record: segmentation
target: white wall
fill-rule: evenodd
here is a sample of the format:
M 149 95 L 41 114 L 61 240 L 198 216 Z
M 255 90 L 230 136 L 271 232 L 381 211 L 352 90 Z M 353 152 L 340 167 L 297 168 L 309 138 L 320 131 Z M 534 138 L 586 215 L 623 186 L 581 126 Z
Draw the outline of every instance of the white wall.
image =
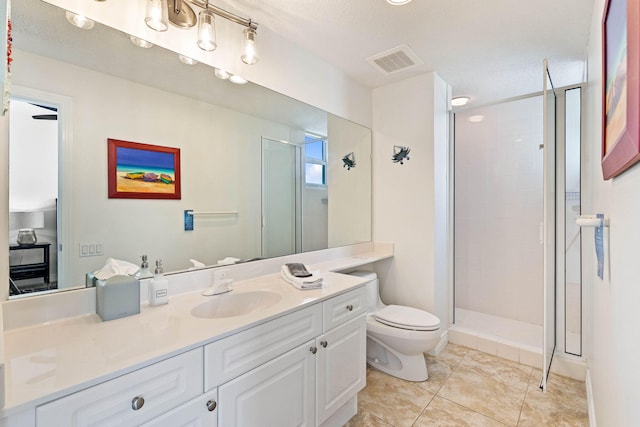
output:
M 587 141 L 583 155 L 584 166 L 583 187 L 583 213 L 603 213 L 610 218 L 610 229 L 605 235 L 607 257 L 604 280 L 600 280 L 596 274 L 593 234 L 588 231 L 584 233 L 585 256 L 583 260 L 585 286 L 587 291 L 588 329 L 588 367 L 591 378 L 597 425 L 602 426 L 615 426 L 636 425 L 640 417 L 640 406 L 638 402 L 638 385 L 640 381 L 640 370 L 638 366 L 638 355 L 640 351 L 639 307 L 640 297 L 640 264 L 638 260 L 638 245 L 640 241 L 640 165 L 636 165 L 620 176 L 608 181 L 603 181 L 600 163 L 601 143 L 601 90 L 602 86 L 601 49 L 601 21 L 605 0 L 595 0 L 588 55 Z
M 448 139 L 447 84 L 433 72 L 373 90 L 374 202 L 374 240 L 394 242 L 394 259 L 377 264 L 376 269 L 381 281 L 381 297 L 385 303 L 397 303 L 427 310 L 437 315 L 446 329 L 448 316 L 446 244 L 447 214 L 446 194 L 448 169 L 447 153 Z M 394 145 L 411 147 L 410 159 L 402 165 L 391 161 Z
M 371 216 L 362 215 L 363 212 L 370 212 L 372 204 L 372 193 L 357 190 L 370 187 L 372 181 L 371 164 L 371 130 L 330 114 L 328 120 L 328 156 L 327 175 L 329 204 L 328 208 L 329 248 L 359 242 L 366 242 L 371 240 L 372 230 L 372 221 Z M 354 153 L 356 166 L 348 170 L 341 159 L 350 152 Z
M 148 254 L 151 261 L 157 258 L 164 258 L 166 271 L 188 268 L 190 257 L 211 264 L 226 256 L 248 258 L 260 255 L 260 167 L 260 144 L 262 135 L 286 141 L 294 131 L 286 126 L 81 68 L 24 52 L 14 51 L 14 84 L 65 95 L 73 98 L 74 157 L 72 161 L 75 187 L 73 196 L 75 237 L 71 249 L 76 262 L 73 269 L 75 285 L 83 283 L 83 272 L 92 271 L 102 266 L 107 256 L 138 262 L 140 254 Z M 107 198 L 107 138 L 181 148 L 182 200 L 132 200 Z M 196 217 L 194 231 L 185 232 L 183 228 L 183 213 L 184 209 L 238 211 L 238 217 Z M 105 257 L 78 258 L 78 242 L 103 242 Z M 132 236 L 123 241 L 122 235 Z
M 456 307 L 535 324 L 542 325 L 543 303 L 543 246 L 539 240 L 539 227 L 543 219 L 543 153 L 538 146 L 543 143 L 542 97 L 538 96 L 456 113 L 455 136 L 455 299 Z M 484 116 L 482 122 L 469 122 L 472 116 Z

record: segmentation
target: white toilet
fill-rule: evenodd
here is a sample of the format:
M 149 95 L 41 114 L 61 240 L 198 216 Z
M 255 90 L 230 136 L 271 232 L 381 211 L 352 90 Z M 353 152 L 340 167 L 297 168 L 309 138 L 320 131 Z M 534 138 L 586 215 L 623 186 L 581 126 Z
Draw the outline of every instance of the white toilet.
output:
M 371 366 L 391 375 L 403 379 L 411 381 L 425 381 L 428 377 L 427 368 L 423 353 L 432 350 L 438 343 L 440 339 L 440 320 L 434 315 L 422 310 L 404 306 L 393 305 L 385 306 L 380 299 L 377 275 L 373 272 L 357 271 L 349 274 L 368 279 L 367 288 L 367 303 L 368 307 L 367 324 L 367 361 Z

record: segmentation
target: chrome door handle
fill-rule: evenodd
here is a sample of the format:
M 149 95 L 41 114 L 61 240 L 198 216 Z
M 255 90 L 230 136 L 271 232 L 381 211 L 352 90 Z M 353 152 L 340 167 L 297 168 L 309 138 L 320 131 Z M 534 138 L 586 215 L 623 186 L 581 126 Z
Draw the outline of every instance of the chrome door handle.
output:
M 317 351 L 317 347 L 313 346 L 310 349 L 311 353 L 315 355 Z
M 215 400 L 210 400 L 206 402 L 207 409 L 211 412 L 215 410 L 217 406 L 217 404 Z
M 323 348 L 326 348 L 328 344 L 328 342 L 326 341 L 321 341 L 320 344 Z
M 349 311 L 353 311 L 353 307 L 354 309 L 353 305 L 350 304 L 346 306 L 346 309 Z

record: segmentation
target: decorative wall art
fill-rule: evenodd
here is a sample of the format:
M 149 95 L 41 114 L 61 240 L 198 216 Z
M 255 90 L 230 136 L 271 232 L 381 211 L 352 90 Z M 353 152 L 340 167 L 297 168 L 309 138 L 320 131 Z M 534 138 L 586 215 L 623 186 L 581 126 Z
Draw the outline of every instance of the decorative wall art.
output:
M 108 138 L 108 198 L 162 199 L 181 199 L 180 167 L 180 149 L 118 140 Z
M 639 79 L 640 67 L 640 5 L 638 1 L 618 0 L 607 0 L 602 21 L 603 47 L 603 88 L 602 101 L 603 105 L 602 166 L 604 180 L 618 175 L 630 167 L 640 159 L 640 83 Z
M 343 163 L 343 167 L 347 167 L 347 170 L 350 170 L 351 168 L 355 168 L 356 166 L 355 156 L 353 152 L 348 153 L 350 154 L 345 155 L 342 159 Z
M 394 146 L 393 151 L 392 161 L 395 163 L 399 163 L 403 165 L 405 160 L 410 160 L 409 154 L 410 150 L 410 148 L 409 147 L 399 146 Z

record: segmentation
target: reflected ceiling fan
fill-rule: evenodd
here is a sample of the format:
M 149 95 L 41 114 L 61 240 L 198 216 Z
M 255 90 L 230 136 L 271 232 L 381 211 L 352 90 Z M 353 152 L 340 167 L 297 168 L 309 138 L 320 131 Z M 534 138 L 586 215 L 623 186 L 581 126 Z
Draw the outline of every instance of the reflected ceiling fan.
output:
M 29 103 L 32 105 L 51 111 L 56 112 L 56 114 L 45 114 L 33 115 L 32 118 L 36 120 L 57 120 L 58 118 L 57 112 L 57 108 L 33 103 Z

